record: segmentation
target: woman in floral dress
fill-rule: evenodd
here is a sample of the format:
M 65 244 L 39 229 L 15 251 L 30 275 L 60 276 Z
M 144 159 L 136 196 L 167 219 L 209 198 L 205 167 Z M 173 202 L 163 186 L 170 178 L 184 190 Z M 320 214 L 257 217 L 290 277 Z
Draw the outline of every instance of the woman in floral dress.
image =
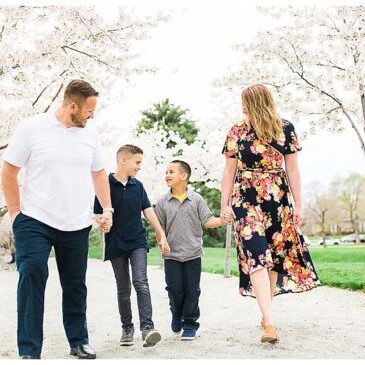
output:
M 242 102 L 245 119 L 233 125 L 229 132 L 223 149 L 226 159 L 222 183 L 221 217 L 234 218 L 234 234 L 240 273 L 240 293 L 244 296 L 256 297 L 262 314 L 262 325 L 264 332 L 260 342 L 277 342 L 277 334 L 272 315 L 272 297 L 277 294 L 302 292 L 314 288 L 320 284 L 300 229 L 302 210 L 300 176 L 297 161 L 297 151 L 301 150 L 293 124 L 280 118 L 276 111 L 276 106 L 268 87 L 256 83 L 242 91 Z M 285 171 L 282 165 L 285 161 Z

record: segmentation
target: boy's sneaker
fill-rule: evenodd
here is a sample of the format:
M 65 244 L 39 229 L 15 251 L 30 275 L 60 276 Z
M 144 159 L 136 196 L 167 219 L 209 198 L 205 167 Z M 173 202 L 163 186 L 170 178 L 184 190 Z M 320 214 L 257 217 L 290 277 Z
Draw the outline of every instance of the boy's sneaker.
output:
M 182 319 L 179 317 L 175 317 L 173 316 L 171 324 L 171 328 L 172 330 L 175 334 L 179 334 L 181 332 L 182 326 Z
M 191 341 L 195 339 L 196 333 L 196 329 L 195 329 L 187 328 L 189 329 L 184 329 L 181 338 L 181 340 L 186 341 Z
M 155 345 L 161 340 L 161 336 L 159 332 L 157 330 L 153 329 L 147 329 L 142 331 L 143 347 L 151 347 Z
M 134 326 L 132 326 L 130 327 L 122 330 L 122 336 L 120 340 L 120 345 L 123 346 L 130 346 L 134 344 Z

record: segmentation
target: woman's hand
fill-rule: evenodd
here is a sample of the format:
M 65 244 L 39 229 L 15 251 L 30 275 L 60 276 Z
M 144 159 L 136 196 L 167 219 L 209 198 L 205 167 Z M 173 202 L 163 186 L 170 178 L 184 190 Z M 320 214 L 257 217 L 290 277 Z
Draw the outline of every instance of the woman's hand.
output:
M 302 207 L 299 205 L 294 207 L 293 218 L 294 225 L 299 228 L 301 225 L 303 220 Z
M 232 207 L 227 205 L 227 206 L 222 207 L 221 210 L 220 217 L 223 223 L 224 222 L 226 224 L 232 223 L 232 222 L 235 217 L 234 211 L 233 211 Z

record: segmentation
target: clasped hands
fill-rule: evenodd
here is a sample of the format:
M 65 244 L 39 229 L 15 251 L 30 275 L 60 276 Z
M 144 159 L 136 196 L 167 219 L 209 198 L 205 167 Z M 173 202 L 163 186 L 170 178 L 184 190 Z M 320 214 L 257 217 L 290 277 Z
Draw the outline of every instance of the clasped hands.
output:
M 113 222 L 113 215 L 110 211 L 106 211 L 102 213 L 104 214 L 98 215 L 96 217 L 96 221 L 99 225 L 99 229 L 104 233 L 108 233 L 110 230 L 112 226 Z
M 223 224 L 231 224 L 233 221 L 235 217 L 235 215 L 231 206 L 226 206 L 221 208 L 220 218 Z
M 170 253 L 170 247 L 167 241 L 166 237 L 161 237 L 160 242 L 159 240 L 158 245 L 161 251 L 164 256 L 168 256 Z

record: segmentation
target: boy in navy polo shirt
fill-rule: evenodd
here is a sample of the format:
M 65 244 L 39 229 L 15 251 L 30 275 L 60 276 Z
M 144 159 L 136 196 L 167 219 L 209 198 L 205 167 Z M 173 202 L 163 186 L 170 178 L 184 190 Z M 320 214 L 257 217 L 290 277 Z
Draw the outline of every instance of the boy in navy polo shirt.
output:
M 131 265 L 133 285 L 136 291 L 140 323 L 140 330 L 142 331 L 143 347 L 153 346 L 161 340 L 161 335 L 154 328 L 154 324 L 152 320 L 152 307 L 147 275 L 147 253 L 149 246 L 146 236 L 146 232 L 142 222 L 141 211 L 155 230 L 157 240 L 163 253 L 168 254 L 169 248 L 165 235 L 154 212 L 142 183 L 135 178 L 142 165 L 143 151 L 139 147 L 127 144 L 118 149 L 117 156 L 117 171 L 109 176 L 112 204 L 114 210 L 113 225 L 109 233 L 105 235 L 105 260 L 110 260 L 112 265 L 116 280 L 119 312 L 122 324 L 122 336 L 119 343 L 123 346 L 133 345 L 134 327 L 132 319 L 131 303 L 130 299 L 131 291 L 131 283 L 129 271 Z M 99 201 L 95 197 L 94 211 L 98 222 L 102 211 Z

